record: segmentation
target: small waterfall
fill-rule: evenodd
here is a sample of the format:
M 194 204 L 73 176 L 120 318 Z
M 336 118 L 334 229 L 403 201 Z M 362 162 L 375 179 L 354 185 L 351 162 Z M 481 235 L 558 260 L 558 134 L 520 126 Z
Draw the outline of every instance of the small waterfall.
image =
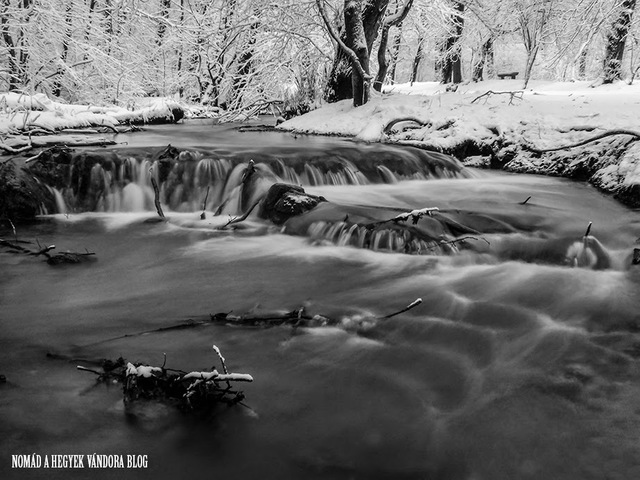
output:
M 159 186 L 161 203 L 170 211 L 192 212 L 202 210 L 206 196 L 205 210 L 220 210 L 225 213 L 236 214 L 250 205 L 273 183 L 278 182 L 307 186 L 336 185 L 364 185 L 372 183 L 396 183 L 402 180 L 445 178 L 468 175 L 462 166 L 451 158 L 414 149 L 396 149 L 391 152 L 388 146 L 369 146 L 356 145 L 322 151 L 301 149 L 295 152 L 288 151 L 269 153 L 228 153 L 225 157 L 186 150 L 177 153 L 166 150 L 153 159 L 148 151 L 140 151 L 140 157 L 132 154 L 122 158 L 114 151 L 78 155 L 73 158 L 67 186 L 59 189 L 56 199 L 59 211 L 137 211 L 154 209 L 154 193 L 151 184 L 152 175 Z M 245 173 L 252 157 L 256 158 L 251 175 L 245 178 Z M 385 239 L 380 248 L 400 249 L 395 239 L 390 247 Z M 382 240 L 372 238 L 376 243 Z
M 400 230 L 388 228 L 371 228 L 366 226 L 344 222 L 331 222 L 320 221 L 312 223 L 308 228 L 307 234 L 314 241 L 327 241 L 338 246 L 349 246 L 377 251 L 383 251 L 419 255 L 442 255 L 456 253 L 459 251 L 454 244 L 442 244 L 435 239 L 428 241 L 415 235 L 408 230 Z
M 391 184 L 397 183 L 398 181 L 395 175 L 386 166 L 382 165 L 379 165 L 376 167 L 380 175 L 380 176 L 384 183 Z
M 47 186 L 48 190 L 51 192 L 54 197 L 56 206 L 56 213 L 67 214 L 68 210 L 66 203 L 62 194 L 59 190 L 51 186 Z

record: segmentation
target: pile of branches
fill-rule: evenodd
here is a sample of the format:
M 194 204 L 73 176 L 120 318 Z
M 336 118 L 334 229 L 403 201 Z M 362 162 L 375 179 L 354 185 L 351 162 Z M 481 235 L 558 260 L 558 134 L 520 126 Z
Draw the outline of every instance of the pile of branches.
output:
M 120 383 L 123 387 L 125 410 L 129 410 L 140 401 L 157 401 L 174 407 L 184 412 L 200 414 L 210 413 L 215 406 L 222 404 L 230 406 L 242 403 L 245 398 L 244 393 L 234 387 L 234 382 L 252 382 L 253 378 L 250 374 L 229 373 L 225 361 L 218 347 L 214 345 L 213 348 L 220 360 L 222 368 L 222 374 L 214 366 L 208 371 L 196 371 L 188 372 L 176 369 L 166 368 L 166 354 L 162 367 L 151 366 L 143 363 L 133 364 L 120 357 L 116 361 L 106 360 L 102 362 L 102 372 L 82 366 L 76 366 L 80 370 L 97 374 L 97 383 Z
M 89 252 L 88 250 L 84 252 L 62 252 L 54 254 L 48 253 L 57 247 L 55 245 L 41 246 L 38 242 L 38 250 L 32 250 L 22 245 L 31 243 L 16 239 L 14 242 L 6 240 L 0 238 L 0 246 L 8 249 L 9 253 L 20 253 L 32 256 L 44 256 L 49 265 L 74 264 L 82 263 L 90 259 L 95 255 L 95 252 Z

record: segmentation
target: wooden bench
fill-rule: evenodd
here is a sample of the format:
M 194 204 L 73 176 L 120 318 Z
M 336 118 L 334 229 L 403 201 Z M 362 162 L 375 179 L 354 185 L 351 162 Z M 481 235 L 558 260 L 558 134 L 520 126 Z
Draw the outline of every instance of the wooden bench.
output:
M 509 72 L 505 73 L 498 73 L 497 76 L 502 80 L 508 77 L 512 79 L 516 79 L 516 78 L 519 73 L 520 72 Z

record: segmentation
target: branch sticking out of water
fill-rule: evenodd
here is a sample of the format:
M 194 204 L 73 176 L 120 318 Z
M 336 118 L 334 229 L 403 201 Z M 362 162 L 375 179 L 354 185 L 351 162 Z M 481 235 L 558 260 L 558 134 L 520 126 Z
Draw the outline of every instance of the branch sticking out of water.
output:
M 154 203 L 158 214 L 161 218 L 165 218 L 160 202 L 159 195 L 159 189 L 157 183 L 155 179 L 152 174 L 151 178 L 151 182 L 154 192 Z
M 422 303 L 424 301 L 420 298 L 418 298 L 410 304 L 404 308 L 394 313 L 387 315 L 381 318 L 387 319 L 391 318 L 405 312 L 414 308 Z
M 428 248 L 431 250 L 434 250 L 439 247 L 445 245 L 455 245 L 456 243 L 463 242 L 467 240 L 474 240 L 478 241 L 482 240 L 490 246 L 490 242 L 484 238 L 483 237 L 477 238 L 479 237 L 469 236 L 465 236 L 460 238 L 449 241 L 440 241 L 436 246 Z
M 241 217 L 234 216 L 236 217 L 230 217 L 229 221 L 224 225 L 220 227 L 218 227 L 218 230 L 224 230 L 230 225 L 236 224 L 241 222 L 245 220 L 251 213 L 260 202 L 263 198 L 259 198 Z
M 439 207 L 426 207 L 422 209 L 415 209 L 409 212 L 402 213 L 391 219 L 377 222 L 370 223 L 365 227 L 373 228 L 386 223 L 396 223 L 405 222 L 410 219 L 412 220 L 412 224 L 416 225 L 421 218 L 425 216 L 432 216 L 434 212 L 439 212 Z
M 210 186 L 207 186 L 207 189 L 205 197 L 203 204 L 203 210 L 200 217 L 203 221 L 206 217 L 205 211 L 206 209 L 206 205 L 210 189 Z

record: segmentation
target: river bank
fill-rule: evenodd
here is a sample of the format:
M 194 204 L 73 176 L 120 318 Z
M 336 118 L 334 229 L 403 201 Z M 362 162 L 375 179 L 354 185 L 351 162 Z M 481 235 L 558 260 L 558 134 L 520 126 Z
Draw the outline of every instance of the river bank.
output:
M 640 119 L 636 113 L 640 104 L 640 86 L 622 83 L 592 87 L 590 82 L 554 82 L 534 81 L 526 91 L 519 80 L 495 80 L 459 86 L 455 92 L 445 91 L 445 86 L 434 82 L 396 85 L 383 94 L 374 96 L 366 106 L 354 108 L 349 100 L 335 103 L 283 123 L 277 128 L 291 132 L 346 136 L 365 142 L 379 142 L 409 145 L 453 155 L 469 166 L 501 169 L 512 172 L 552 175 L 587 181 L 631 207 L 640 207 L 640 148 L 632 135 L 612 135 L 576 148 L 543 153 L 536 151 L 577 143 L 612 130 L 628 130 L 640 132 Z M 391 125 L 397 119 L 412 119 Z

